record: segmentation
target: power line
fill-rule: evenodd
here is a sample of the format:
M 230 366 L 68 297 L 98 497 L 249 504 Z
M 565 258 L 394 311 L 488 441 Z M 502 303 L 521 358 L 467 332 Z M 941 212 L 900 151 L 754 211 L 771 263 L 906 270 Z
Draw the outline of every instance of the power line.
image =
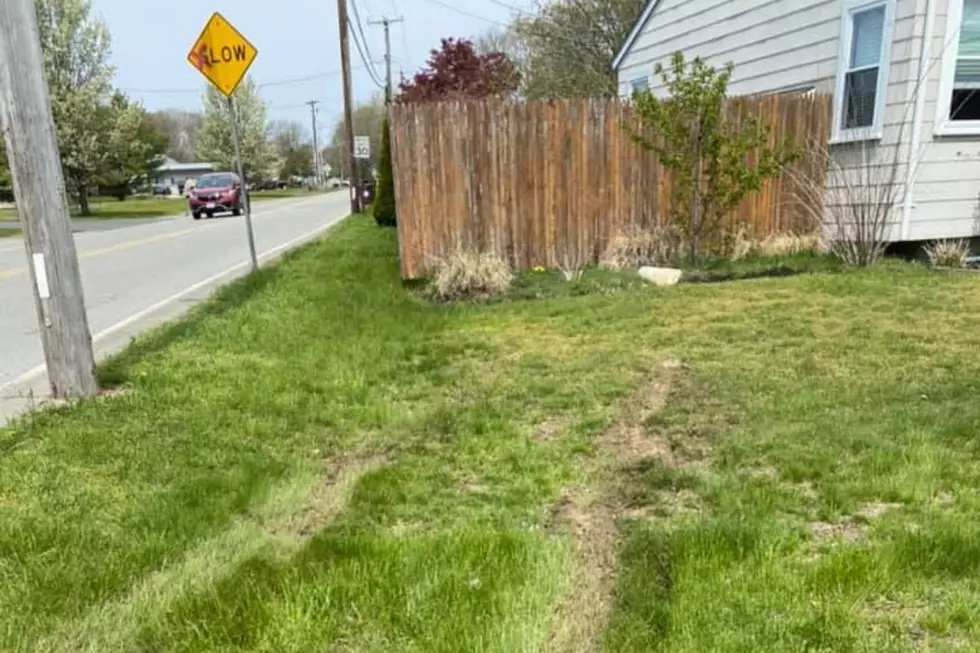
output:
M 352 23 L 348 15 L 348 22 L 352 29 L 351 31 L 356 48 L 373 82 L 377 85 L 383 88 L 384 84 L 377 73 L 374 69 L 373 64 L 374 59 L 371 54 L 366 36 L 364 32 L 356 0 L 350 0 L 350 5 L 353 11 L 355 21 Z
M 381 89 L 385 88 L 384 83 L 377 78 L 372 66 L 369 65 L 369 60 L 366 56 L 362 48 L 356 33 L 353 29 L 354 26 L 348 17 L 348 25 L 351 29 L 351 34 L 357 51 L 369 74 L 369 76 L 372 82 Z
M 341 70 L 332 71 L 296 77 L 275 79 L 257 84 L 257 88 L 262 88 L 279 86 L 303 83 L 341 75 Z M 198 94 L 202 93 L 202 87 L 194 88 L 149 89 L 145 88 L 120 88 L 119 90 L 127 93 L 142 94 Z M 352 69 L 360 70 L 364 66 L 352 66 Z
M 393 96 L 392 61 L 390 35 L 390 28 L 391 24 L 404 22 L 401 16 L 394 18 L 389 18 L 385 16 L 380 21 L 369 21 L 369 24 L 376 25 L 382 25 L 384 30 L 385 53 L 386 75 L 385 79 L 386 87 L 386 103 L 391 103 Z
M 450 4 L 446 3 L 441 0 L 426 0 L 426 1 L 458 14 L 479 20 L 502 27 L 508 27 L 505 24 L 462 10 Z
M 499 6 L 506 9 L 516 12 L 519 14 L 527 14 L 527 11 L 501 1 L 502 0 L 489 0 L 490 2 Z

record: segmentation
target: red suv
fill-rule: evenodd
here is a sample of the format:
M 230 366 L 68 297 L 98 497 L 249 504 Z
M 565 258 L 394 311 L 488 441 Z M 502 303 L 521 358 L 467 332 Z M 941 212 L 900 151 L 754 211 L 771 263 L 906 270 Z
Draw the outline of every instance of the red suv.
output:
M 195 187 L 188 194 L 188 199 L 190 211 L 195 220 L 200 219 L 203 213 L 212 218 L 218 212 L 229 212 L 236 216 L 241 215 L 244 206 L 243 189 L 238 175 L 234 173 L 223 172 L 204 175 L 199 178 Z

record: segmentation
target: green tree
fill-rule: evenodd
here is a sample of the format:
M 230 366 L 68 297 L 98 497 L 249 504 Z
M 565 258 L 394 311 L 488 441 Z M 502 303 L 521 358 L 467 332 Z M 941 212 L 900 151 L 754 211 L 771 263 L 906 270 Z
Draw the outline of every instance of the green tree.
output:
M 312 146 L 305 137 L 303 126 L 299 122 L 278 120 L 270 123 L 270 129 L 277 152 L 282 162 L 282 166 L 278 172 L 279 179 L 287 180 L 291 177 L 312 177 L 314 173 L 313 166 L 313 150 Z
M 110 48 L 110 33 L 104 22 L 91 17 L 91 3 L 87 0 L 35 0 L 37 20 L 51 102 L 66 185 L 77 193 L 82 215 L 89 214 L 88 191 L 104 171 L 110 156 L 107 136 L 119 136 L 119 140 L 136 137 L 134 133 L 121 134 L 116 130 L 129 128 L 133 116 L 107 113 L 106 108 L 111 102 L 113 67 L 109 64 Z
M 104 126 L 106 158 L 104 167 L 97 180 L 100 187 L 109 190 L 112 195 L 122 199 L 129 193 L 131 182 L 136 178 L 146 177 L 161 164 L 169 139 L 157 129 L 150 116 L 140 105 L 133 103 L 122 93 L 116 91 L 109 105 L 100 108 L 105 122 Z
M 238 120 L 242 166 L 246 179 L 259 179 L 273 177 L 278 173 L 281 163 L 274 143 L 269 136 L 269 126 L 266 119 L 267 107 L 259 95 L 257 85 L 249 77 L 239 86 L 234 95 L 235 114 Z M 198 153 L 201 158 L 214 164 L 218 169 L 232 171 L 236 170 L 232 124 L 232 116 L 227 99 L 213 87 L 208 86 L 204 96 L 205 110 L 198 143 Z
M 688 63 L 681 52 L 673 55 L 669 71 L 658 63 L 655 70 L 662 78 L 670 97 L 660 101 L 648 91 L 634 94 L 637 118 L 656 137 L 648 138 L 643 130 L 633 132 L 633 139 L 644 148 L 655 153 L 661 164 L 672 173 L 672 202 L 669 219 L 687 237 L 692 265 L 697 262 L 702 242 L 720 229 L 724 217 L 737 207 L 748 194 L 759 190 L 765 180 L 778 175 L 785 163 L 797 159 L 801 153 L 787 140 L 775 149 L 768 146 L 770 128 L 751 116 L 737 122 L 728 118 L 726 111 L 727 92 L 732 66 L 717 70 L 697 58 Z M 751 163 L 748 158 L 750 152 L 756 153 Z
M 155 129 L 167 136 L 168 144 L 165 154 L 179 162 L 193 162 L 197 156 L 197 142 L 203 118 L 200 113 L 170 109 L 153 112 L 150 117 Z
M 647 3 L 647 0 L 549 0 L 535 14 L 521 14 L 505 31 L 487 34 L 483 39 L 484 47 L 501 47 L 518 65 L 522 80 L 520 93 L 529 100 L 578 97 L 615 97 L 617 93 L 616 75 L 609 65 Z
M 382 130 L 382 138 L 379 156 L 377 190 L 373 210 L 374 217 L 378 225 L 392 227 L 396 226 L 397 222 L 393 166 L 391 153 L 390 128 L 387 116 L 383 121 Z
M 292 177 L 301 177 L 306 178 L 314 176 L 313 163 L 313 148 L 311 144 L 300 144 L 287 149 L 284 153 L 280 151 L 283 163 L 279 173 L 279 179 L 283 180 L 287 180 Z
M 354 108 L 352 115 L 355 133 L 359 135 L 366 135 L 370 138 L 371 152 L 371 159 L 357 161 L 360 180 L 369 179 L 374 169 L 377 165 L 382 131 L 382 125 L 386 112 L 382 95 L 377 95 L 369 101 Z M 345 124 L 342 118 L 335 124 L 330 143 L 324 150 L 324 162 L 330 166 L 333 174 L 340 174 L 341 171 L 348 172 L 345 157 L 346 150 L 345 129 Z
M 11 175 L 3 146 L 0 144 L 0 201 L 13 201 L 14 197 L 13 192 Z

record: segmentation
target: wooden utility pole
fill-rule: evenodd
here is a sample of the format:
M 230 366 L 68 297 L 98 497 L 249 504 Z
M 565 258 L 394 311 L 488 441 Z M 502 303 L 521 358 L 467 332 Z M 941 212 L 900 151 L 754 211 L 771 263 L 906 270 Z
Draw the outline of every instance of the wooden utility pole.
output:
M 51 392 L 55 398 L 74 398 L 92 396 L 98 392 L 94 358 L 76 252 L 72 235 L 66 193 L 37 27 L 33 0 L 1 0 L 0 5 L 0 124 L 3 128 L 6 153 L 12 177 L 17 210 L 22 225 Z
M 311 109 L 312 130 L 313 138 L 313 158 L 314 182 L 317 188 L 322 187 L 321 176 L 321 169 L 320 156 L 318 146 L 317 111 L 317 106 L 319 102 L 316 100 L 311 100 L 306 103 Z
M 346 151 L 344 157 L 348 163 L 347 167 L 350 172 L 350 204 L 352 213 L 360 213 L 359 174 L 354 156 L 355 150 L 352 98 L 352 88 L 349 43 L 349 21 L 347 7 L 347 0 L 337 0 L 338 8 L 338 20 L 340 36 L 341 60 L 343 84 L 344 119 L 345 127 Z
M 393 86 L 392 63 L 390 36 L 390 28 L 391 24 L 400 23 L 404 19 L 400 16 L 392 19 L 385 17 L 377 21 L 369 21 L 369 24 L 375 25 L 378 24 L 382 25 L 384 30 L 385 44 L 386 84 L 386 101 L 390 102 L 393 97 Z

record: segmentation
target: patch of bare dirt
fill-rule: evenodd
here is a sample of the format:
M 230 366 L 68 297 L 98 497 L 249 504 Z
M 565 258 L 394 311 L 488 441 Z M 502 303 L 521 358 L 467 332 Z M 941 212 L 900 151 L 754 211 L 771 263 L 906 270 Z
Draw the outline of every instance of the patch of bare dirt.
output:
M 310 539 L 330 524 L 345 507 L 355 483 L 361 476 L 386 464 L 389 460 L 387 456 L 379 456 L 362 459 L 346 455 L 326 463 L 326 473 L 302 497 L 294 509 L 282 513 L 279 517 L 265 525 L 265 530 L 275 536 L 301 541 Z
M 544 444 L 551 443 L 558 439 L 567 427 L 567 425 L 562 419 L 549 419 L 538 425 L 534 432 L 533 439 Z
M 853 522 L 847 519 L 836 522 L 815 522 L 810 525 L 811 536 L 815 544 L 825 545 L 838 543 L 853 544 L 864 542 L 867 538 L 867 527 Z
M 601 637 L 607 621 L 614 587 L 617 551 L 619 546 L 618 520 L 636 516 L 633 511 L 627 511 L 619 503 L 610 487 L 585 486 L 567 490 L 553 510 L 549 522 L 549 530 L 571 534 L 573 548 L 578 562 L 575 576 L 554 616 L 546 650 L 552 653 L 584 653 L 601 650 Z M 600 453 L 589 476 L 608 477 L 618 470 L 653 458 L 671 466 L 680 464 L 668 441 L 648 434 L 644 426 L 646 420 L 665 406 L 672 386 L 683 365 L 678 359 L 668 359 L 660 364 L 653 374 L 653 379 L 623 405 L 620 418 L 596 440 Z
M 902 508 L 902 504 L 897 503 L 875 502 L 870 502 L 863 505 L 856 511 L 855 515 L 860 517 L 870 522 L 876 520 L 886 514 L 895 510 Z
M 613 587 L 618 541 L 615 507 L 606 505 L 601 497 L 589 497 L 583 492 L 567 492 L 553 512 L 553 522 L 570 530 L 575 554 L 579 563 L 570 587 L 554 615 L 547 650 L 557 652 L 572 652 L 598 650 L 609 610 Z

